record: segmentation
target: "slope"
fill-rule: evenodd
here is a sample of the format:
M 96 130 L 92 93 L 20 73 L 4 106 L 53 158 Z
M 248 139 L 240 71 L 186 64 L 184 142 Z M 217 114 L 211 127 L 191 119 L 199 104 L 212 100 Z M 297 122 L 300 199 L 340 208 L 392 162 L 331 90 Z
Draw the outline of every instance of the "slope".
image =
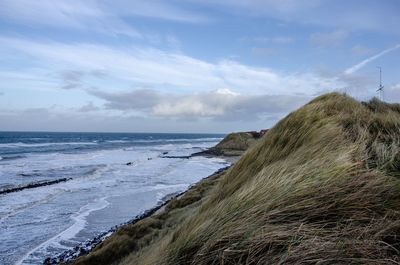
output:
M 364 104 L 344 95 L 332 93 L 317 98 L 280 121 L 227 172 L 208 193 L 207 197 L 201 201 L 167 230 L 163 229 L 146 244 L 122 257 L 114 257 L 121 264 L 334 264 L 400 264 L 400 105 L 383 103 L 377 100 Z

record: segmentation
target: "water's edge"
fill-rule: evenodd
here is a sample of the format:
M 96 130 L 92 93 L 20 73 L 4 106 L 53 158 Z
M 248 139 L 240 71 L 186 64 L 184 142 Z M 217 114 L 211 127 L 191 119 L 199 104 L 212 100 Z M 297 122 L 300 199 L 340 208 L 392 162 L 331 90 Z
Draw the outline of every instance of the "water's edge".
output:
M 58 264 L 67 262 L 71 262 L 79 257 L 90 253 L 94 248 L 105 240 L 122 227 L 129 224 L 134 224 L 141 220 L 151 216 L 159 210 L 165 206 L 172 200 L 183 195 L 194 186 L 206 179 L 223 172 L 229 169 L 232 165 L 227 166 L 217 170 L 212 174 L 189 186 L 184 192 L 174 193 L 164 196 L 156 206 L 147 210 L 142 213 L 137 215 L 132 219 L 124 223 L 122 223 L 111 228 L 107 231 L 99 234 L 93 238 L 79 244 L 72 249 L 63 252 L 53 257 L 47 257 L 42 263 L 46 265 L 53 264 Z

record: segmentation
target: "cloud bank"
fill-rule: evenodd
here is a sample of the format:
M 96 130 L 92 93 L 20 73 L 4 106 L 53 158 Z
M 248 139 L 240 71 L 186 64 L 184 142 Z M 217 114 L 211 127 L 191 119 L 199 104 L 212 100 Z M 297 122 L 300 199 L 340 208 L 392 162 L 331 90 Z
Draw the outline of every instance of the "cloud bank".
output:
M 131 110 L 148 112 L 151 116 L 169 118 L 188 119 L 195 120 L 203 118 L 211 118 L 217 120 L 252 120 L 261 119 L 271 115 L 275 115 L 283 113 L 296 108 L 306 102 L 311 97 L 296 95 L 243 95 L 233 92 L 228 89 L 224 89 L 187 95 L 169 94 L 162 93 L 149 89 L 142 89 L 129 92 L 116 94 L 97 91 L 90 92 L 105 101 L 105 107 L 111 109 L 125 111 Z

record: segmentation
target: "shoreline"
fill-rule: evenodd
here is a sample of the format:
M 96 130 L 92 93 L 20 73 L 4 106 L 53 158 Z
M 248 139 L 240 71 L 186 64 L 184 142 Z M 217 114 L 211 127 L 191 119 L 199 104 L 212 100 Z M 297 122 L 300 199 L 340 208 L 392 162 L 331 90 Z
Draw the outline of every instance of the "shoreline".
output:
M 210 175 L 189 186 L 186 190 L 178 193 L 172 193 L 167 195 L 157 203 L 154 207 L 144 211 L 128 221 L 112 227 L 108 230 L 104 232 L 100 233 L 93 238 L 85 241 L 77 245 L 73 248 L 65 251 L 59 254 L 52 257 L 47 257 L 42 263 L 46 265 L 52 264 L 69 263 L 74 261 L 80 257 L 88 254 L 104 241 L 126 225 L 132 225 L 138 222 L 155 214 L 162 212 L 165 207 L 174 199 L 178 199 L 197 185 L 206 180 L 212 177 L 222 173 L 229 169 L 239 158 L 239 156 L 235 157 L 213 156 L 205 156 L 210 158 L 213 157 L 217 157 L 225 159 L 230 165 L 219 169 L 214 172 Z

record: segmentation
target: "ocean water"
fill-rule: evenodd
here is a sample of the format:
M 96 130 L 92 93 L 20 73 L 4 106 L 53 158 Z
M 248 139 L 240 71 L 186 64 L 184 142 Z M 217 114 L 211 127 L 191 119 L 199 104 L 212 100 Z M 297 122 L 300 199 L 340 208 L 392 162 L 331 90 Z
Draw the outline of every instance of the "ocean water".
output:
M 79 133 L 15 132 L 0 132 L 0 194 L 0 226 L 0 264 L 42 264 L 44 259 L 69 249 L 119 224 L 127 221 L 146 210 L 155 206 L 167 195 L 183 191 L 196 182 L 228 164 L 224 159 L 216 158 L 194 157 L 189 159 L 179 158 L 163 158 L 163 156 L 183 156 L 198 152 L 214 145 L 222 139 L 223 135 L 185 134 Z M 31 188 L 9 193 L 3 191 L 22 187 L 30 187 L 34 184 L 57 180 L 65 178 L 69 180 L 49 185 Z

